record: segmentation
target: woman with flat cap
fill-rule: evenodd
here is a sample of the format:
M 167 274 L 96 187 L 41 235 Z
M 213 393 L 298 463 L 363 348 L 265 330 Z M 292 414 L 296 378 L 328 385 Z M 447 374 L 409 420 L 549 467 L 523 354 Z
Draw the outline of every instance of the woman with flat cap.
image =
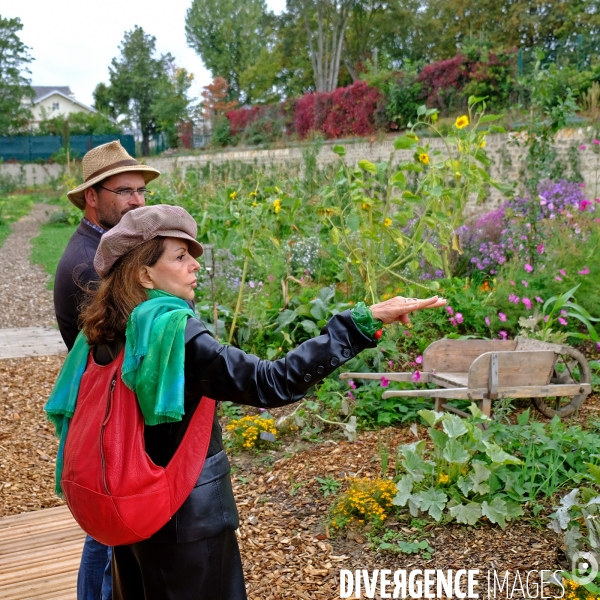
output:
M 110 365 L 124 348 L 123 380 L 135 393 L 144 417 L 145 450 L 152 462 L 165 468 L 174 456 L 200 403 L 213 399 L 263 408 L 279 407 L 301 400 L 310 388 L 366 348 L 376 347 L 381 325 L 398 321 L 407 325 L 409 312 L 443 306 L 445 301 L 436 297 L 420 300 L 398 297 L 367 307 L 362 303 L 331 318 L 318 337 L 308 340 L 279 360 L 267 361 L 217 342 L 188 306 L 194 298 L 202 246 L 196 241 L 197 227 L 192 217 L 181 207 L 160 205 L 139 208 L 124 215 L 119 224 L 103 235 L 93 264 L 102 279 L 97 289 L 90 293 L 82 314 L 82 334 L 66 360 L 84 370 L 88 358 L 98 365 Z M 194 487 L 172 518 L 149 538 L 136 543 L 113 547 L 113 597 L 117 600 L 244 600 L 246 595 L 241 559 L 235 533 L 239 524 L 220 427 L 215 413 L 204 465 Z M 51 416 L 70 414 L 55 401 L 54 390 L 47 407 Z M 182 444 L 195 443 L 188 435 Z

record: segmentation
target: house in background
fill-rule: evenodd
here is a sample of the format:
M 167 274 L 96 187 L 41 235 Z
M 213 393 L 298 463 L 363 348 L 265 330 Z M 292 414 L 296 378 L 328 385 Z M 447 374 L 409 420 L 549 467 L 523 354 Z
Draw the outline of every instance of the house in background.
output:
M 79 112 L 90 113 L 98 112 L 95 109 L 84 104 L 75 99 L 75 96 L 68 86 L 32 86 L 35 92 L 35 96 L 30 106 L 30 109 L 33 115 L 33 120 L 31 124 L 33 128 L 41 121 L 45 118 L 52 118 L 61 115 L 66 115 Z

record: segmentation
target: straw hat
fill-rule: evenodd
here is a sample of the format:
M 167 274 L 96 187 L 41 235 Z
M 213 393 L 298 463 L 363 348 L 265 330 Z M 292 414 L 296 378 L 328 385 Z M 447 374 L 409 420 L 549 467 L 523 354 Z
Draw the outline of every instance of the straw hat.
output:
M 129 155 L 118 140 L 94 148 L 86 153 L 82 160 L 84 183 L 67 193 L 68 198 L 74 205 L 83 210 L 85 206 L 84 190 L 116 174 L 127 172 L 141 172 L 146 183 L 158 177 L 161 173 L 152 167 L 142 164 Z

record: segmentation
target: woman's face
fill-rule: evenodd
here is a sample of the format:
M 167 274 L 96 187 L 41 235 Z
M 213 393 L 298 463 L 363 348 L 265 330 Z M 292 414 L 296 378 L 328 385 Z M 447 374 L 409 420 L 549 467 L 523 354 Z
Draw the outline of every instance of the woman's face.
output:
M 193 300 L 197 283 L 196 272 L 200 269 L 200 265 L 188 252 L 188 245 L 186 241 L 178 238 L 166 238 L 164 244 L 164 251 L 161 257 L 153 267 L 143 266 L 139 275 L 142 286 L 148 289 L 156 289 L 164 291 L 185 300 Z

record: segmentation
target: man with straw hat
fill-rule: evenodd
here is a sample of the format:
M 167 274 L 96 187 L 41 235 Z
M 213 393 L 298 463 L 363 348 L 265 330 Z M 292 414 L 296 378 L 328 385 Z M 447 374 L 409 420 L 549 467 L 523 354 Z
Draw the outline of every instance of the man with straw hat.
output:
M 84 289 L 90 282 L 100 280 L 94 268 L 94 259 L 102 234 L 119 223 L 123 215 L 132 210 L 145 205 L 146 184 L 161 174 L 156 169 L 142 164 L 129 155 L 117 140 L 91 149 L 84 157 L 82 162 L 84 182 L 67 194 L 69 200 L 83 212 L 83 217 L 77 229 L 70 239 L 56 271 L 54 290 L 54 306 L 59 329 L 67 348 L 71 350 L 79 332 L 78 319 Z M 77 600 L 107 600 L 113 597 L 110 570 L 111 550 L 88 536 L 84 545 L 77 585 Z

